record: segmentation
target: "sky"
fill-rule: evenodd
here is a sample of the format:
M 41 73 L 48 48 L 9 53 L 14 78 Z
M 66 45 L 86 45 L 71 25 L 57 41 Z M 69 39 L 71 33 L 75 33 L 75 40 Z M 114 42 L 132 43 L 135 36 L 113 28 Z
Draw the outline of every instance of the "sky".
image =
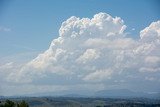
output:
M 129 89 L 134 91 L 153 92 L 159 92 L 160 88 L 159 86 L 160 82 L 160 52 L 159 48 L 160 44 L 160 5 L 159 0 L 123 0 L 119 1 L 115 0 L 51 0 L 42 1 L 34 0 L 0 0 L 0 83 L 0 95 L 20 95 L 38 93 L 53 92 L 60 93 L 65 91 L 68 92 L 81 92 L 82 94 L 85 92 L 95 92 L 100 90 L 113 89 Z

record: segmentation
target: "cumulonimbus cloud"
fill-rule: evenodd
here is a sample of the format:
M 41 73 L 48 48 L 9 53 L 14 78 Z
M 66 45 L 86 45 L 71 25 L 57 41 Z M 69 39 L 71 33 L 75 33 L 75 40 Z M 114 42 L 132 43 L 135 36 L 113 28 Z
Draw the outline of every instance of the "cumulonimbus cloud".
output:
M 111 79 L 122 77 L 128 75 L 132 75 L 134 71 L 136 74 L 147 73 L 144 75 L 150 75 L 150 73 L 160 73 L 160 21 L 154 22 L 150 25 L 140 32 L 140 36 L 139 40 L 127 37 L 125 30 L 127 25 L 124 25 L 124 21 L 119 17 L 113 17 L 108 14 L 104 13 L 97 13 L 92 19 L 86 18 L 81 19 L 77 17 L 73 16 L 62 23 L 61 27 L 59 30 L 59 34 L 58 38 L 54 39 L 51 44 L 49 48 L 44 53 L 40 54 L 34 59 L 21 68 L 18 72 L 10 74 L 7 79 L 13 81 L 30 82 L 34 81 L 34 79 L 46 77 L 50 74 L 55 75 L 61 76 L 62 75 L 66 75 L 77 76 L 78 80 L 85 82 L 99 82 L 103 81 L 103 82 L 107 81 Z

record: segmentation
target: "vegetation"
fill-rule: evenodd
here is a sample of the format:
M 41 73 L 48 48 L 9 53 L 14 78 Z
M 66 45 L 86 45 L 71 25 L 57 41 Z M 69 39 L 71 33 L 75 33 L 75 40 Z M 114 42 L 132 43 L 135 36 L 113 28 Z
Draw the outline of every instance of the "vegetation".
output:
M 18 98 L 11 98 L 8 100 L 7 100 L 4 98 L 0 99 L 0 107 L 160 107 L 160 99 L 156 99 L 138 98 L 103 98 L 85 98 L 67 97 L 22 97 Z
M 11 101 L 12 100 L 7 100 L 4 102 L 0 102 L 0 107 L 29 107 L 29 105 L 23 100 L 20 102 L 19 103 Z

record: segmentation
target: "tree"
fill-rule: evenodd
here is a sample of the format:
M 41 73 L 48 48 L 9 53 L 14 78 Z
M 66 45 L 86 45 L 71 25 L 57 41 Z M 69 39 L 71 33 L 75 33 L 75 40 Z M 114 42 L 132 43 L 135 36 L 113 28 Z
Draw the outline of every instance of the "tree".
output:
M 29 107 L 29 106 L 24 100 L 18 104 L 17 107 Z
M 9 100 L 6 100 L 4 104 L 0 104 L 0 107 L 29 107 L 28 103 L 26 103 L 23 99 L 21 102 L 17 103 L 14 102 Z
M 14 102 L 9 100 L 6 100 L 5 105 L 4 103 L 4 107 L 15 107 L 16 106 Z

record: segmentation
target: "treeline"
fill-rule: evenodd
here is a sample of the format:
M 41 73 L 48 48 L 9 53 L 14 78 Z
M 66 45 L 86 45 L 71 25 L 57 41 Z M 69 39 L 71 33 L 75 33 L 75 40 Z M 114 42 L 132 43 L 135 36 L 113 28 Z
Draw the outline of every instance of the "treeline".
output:
M 27 103 L 23 100 L 20 102 L 14 102 L 10 100 L 6 100 L 5 102 L 0 102 L 0 107 L 29 107 L 28 103 Z

